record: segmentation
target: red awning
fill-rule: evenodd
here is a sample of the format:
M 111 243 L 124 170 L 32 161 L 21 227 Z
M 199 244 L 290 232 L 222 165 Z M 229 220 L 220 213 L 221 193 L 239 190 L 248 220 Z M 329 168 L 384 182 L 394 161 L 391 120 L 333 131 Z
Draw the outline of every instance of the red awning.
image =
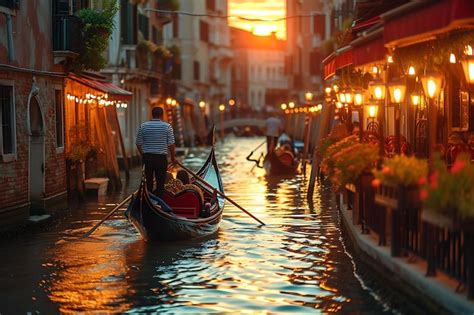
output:
M 73 80 L 89 87 L 100 91 L 109 95 L 109 100 L 126 100 L 130 101 L 132 98 L 132 93 L 119 87 L 112 83 L 102 80 L 94 79 L 89 77 L 81 76 L 73 74 L 69 74 L 68 77 Z
M 412 10 L 408 10 L 402 15 L 398 14 L 397 9 L 388 12 L 381 17 L 385 20 L 384 33 L 384 42 L 389 46 L 393 46 L 425 39 L 430 35 L 434 35 L 438 32 L 442 32 L 466 23 L 474 24 L 474 1 L 470 0 L 443 0 L 430 3 Z
M 339 49 L 334 52 L 322 61 L 324 65 L 324 79 L 326 80 L 331 77 L 335 74 L 336 70 L 343 68 L 347 66 L 352 65 L 353 61 L 353 54 L 352 49 L 349 45 Z
M 336 59 L 336 65 L 335 63 L 336 70 L 339 69 L 343 68 L 352 64 L 353 62 L 353 53 L 352 48 L 351 48 L 347 46 L 343 48 L 342 47 L 343 51 L 341 53 L 337 54 Z
M 384 41 L 382 37 L 378 37 L 371 40 L 366 40 L 363 42 L 359 41 L 359 43 L 354 43 L 353 54 L 353 62 L 354 66 L 360 66 L 382 60 L 384 60 L 387 52 L 386 48 L 384 46 Z
M 331 54 L 322 61 L 322 62 L 324 65 L 324 80 L 326 80 L 335 75 L 336 68 L 335 67 L 335 54 L 334 52 Z

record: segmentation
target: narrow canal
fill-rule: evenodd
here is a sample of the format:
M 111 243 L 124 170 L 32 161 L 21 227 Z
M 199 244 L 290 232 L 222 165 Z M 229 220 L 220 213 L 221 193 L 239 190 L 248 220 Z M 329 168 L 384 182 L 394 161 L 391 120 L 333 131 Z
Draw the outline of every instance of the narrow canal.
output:
M 232 313 L 244 312 L 267 313 L 296 313 L 333 312 L 375 314 L 393 312 L 376 299 L 370 289 L 364 288 L 354 271 L 353 262 L 344 250 L 335 205 L 329 188 L 321 184 L 316 189 L 313 205 L 309 206 L 305 199 L 307 182 L 301 175 L 291 178 L 267 178 L 261 169 L 256 168 L 244 158 L 263 138 L 230 138 L 224 143 L 217 143 L 217 154 L 227 194 L 266 223 L 266 227 L 258 227 L 252 219 L 230 204 L 226 206 L 224 219 L 216 236 L 203 240 L 164 244 L 150 244 L 143 242 L 120 211 L 87 239 L 79 238 L 105 215 L 118 202 L 137 187 L 139 176 L 137 169 L 128 185 L 120 194 L 89 202 L 84 206 L 74 210 L 50 228 L 1 241 L 2 261 L 0 265 L 0 314 L 25 314 L 29 312 L 46 314 L 88 312 L 101 313 L 105 312 Z M 184 162 L 196 170 L 207 156 L 205 148 L 190 151 Z

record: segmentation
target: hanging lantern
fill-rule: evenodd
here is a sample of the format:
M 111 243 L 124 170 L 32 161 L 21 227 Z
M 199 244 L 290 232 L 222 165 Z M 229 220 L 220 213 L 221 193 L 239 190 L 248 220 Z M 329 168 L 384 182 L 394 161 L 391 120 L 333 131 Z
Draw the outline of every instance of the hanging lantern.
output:
M 354 94 L 354 105 L 359 106 L 361 106 L 362 105 L 364 100 L 364 96 L 362 92 L 358 91 L 357 90 Z
M 389 82 L 389 87 L 390 99 L 392 103 L 400 103 L 404 101 L 405 97 L 406 86 L 402 81 L 398 80 L 390 83 Z
M 377 108 L 378 110 L 377 106 L 372 105 L 370 106 L 369 107 L 369 117 L 371 118 L 375 118 L 377 114 Z
M 420 102 L 420 95 L 416 94 L 412 94 L 411 97 L 412 104 L 415 106 L 418 106 Z
M 348 104 L 352 104 L 354 99 L 354 95 L 352 91 L 353 90 L 346 90 L 345 95 L 345 102 Z
M 436 98 L 439 96 L 442 86 L 443 82 L 443 76 L 439 73 L 431 72 L 427 72 L 426 74 L 421 77 L 422 84 L 424 93 L 426 95 L 431 99 Z
M 378 78 L 369 83 L 369 89 L 371 94 L 375 100 L 383 100 L 385 97 L 385 86 L 383 82 L 380 78 Z

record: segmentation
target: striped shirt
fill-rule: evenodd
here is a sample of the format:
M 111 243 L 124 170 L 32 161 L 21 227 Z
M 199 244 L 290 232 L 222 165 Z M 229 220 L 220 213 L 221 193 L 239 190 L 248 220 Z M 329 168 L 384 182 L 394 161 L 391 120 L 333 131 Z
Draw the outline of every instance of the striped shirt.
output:
M 136 137 L 136 146 L 142 146 L 143 153 L 160 154 L 168 155 L 168 146 L 169 146 L 175 143 L 174 135 L 172 126 L 168 123 L 158 119 L 154 119 L 142 123 L 138 130 Z

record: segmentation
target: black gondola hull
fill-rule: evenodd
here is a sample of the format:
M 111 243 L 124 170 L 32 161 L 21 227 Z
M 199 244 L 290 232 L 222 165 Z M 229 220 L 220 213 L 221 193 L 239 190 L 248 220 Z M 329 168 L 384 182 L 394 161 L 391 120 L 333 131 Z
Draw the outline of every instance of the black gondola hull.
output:
M 205 237 L 213 234 L 217 232 L 222 218 L 224 203 L 224 198 L 218 196 L 211 205 L 211 213 L 209 217 L 191 219 L 175 215 L 173 212 L 167 212 L 157 204 L 164 202 L 146 190 L 146 185 L 142 182 L 138 191 L 131 202 L 125 214 L 128 219 L 139 232 L 145 241 L 151 241 L 155 240 L 164 241 L 182 240 Z M 213 148 L 205 164 L 197 173 L 202 178 L 209 182 L 216 189 L 223 192 L 223 187 Z

